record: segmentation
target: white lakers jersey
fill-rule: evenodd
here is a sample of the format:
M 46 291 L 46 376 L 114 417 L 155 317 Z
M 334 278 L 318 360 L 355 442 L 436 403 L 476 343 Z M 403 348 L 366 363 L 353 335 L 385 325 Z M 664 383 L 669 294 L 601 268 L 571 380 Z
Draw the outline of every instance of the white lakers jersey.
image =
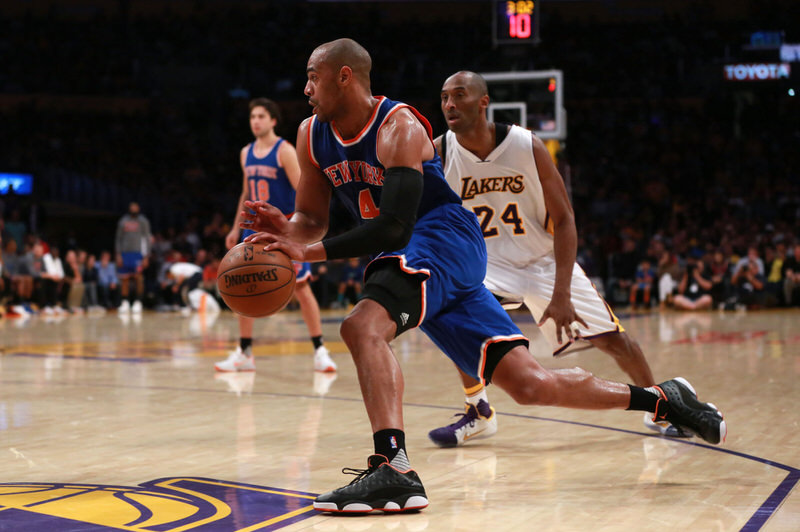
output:
M 501 262 L 518 267 L 523 267 L 544 256 L 553 253 L 552 223 L 546 210 L 543 192 L 533 154 L 531 131 L 512 125 L 506 138 L 483 160 L 459 144 L 454 133 L 446 131 L 444 173 L 449 185 L 459 194 L 465 207 L 474 211 L 481 225 L 487 248 L 490 276 L 493 262 Z M 498 128 L 505 127 L 499 123 Z

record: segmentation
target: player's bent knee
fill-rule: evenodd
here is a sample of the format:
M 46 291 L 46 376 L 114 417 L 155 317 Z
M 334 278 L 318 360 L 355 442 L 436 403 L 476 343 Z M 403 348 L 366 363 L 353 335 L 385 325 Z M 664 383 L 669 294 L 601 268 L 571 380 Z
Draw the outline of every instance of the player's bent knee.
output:
M 541 368 L 526 368 L 522 370 L 518 368 L 511 372 L 495 371 L 492 382 L 507 392 L 515 402 L 525 405 L 545 405 L 552 404 L 556 399 L 557 378 L 553 373 L 540 367 Z
M 524 405 L 540 405 L 544 406 L 554 404 L 557 396 L 556 389 L 556 381 L 555 376 L 551 373 L 547 372 L 545 373 L 533 375 L 511 393 L 512 398 L 518 403 Z
M 356 316 L 351 314 L 345 317 L 340 326 L 340 335 L 345 343 L 349 346 L 358 336 L 361 330 L 363 333 L 361 320 Z
M 343 321 L 340 327 L 340 335 L 352 353 L 355 347 L 389 342 L 393 337 L 396 329 L 395 324 L 385 311 L 381 312 L 382 307 L 372 302 L 362 300 Z

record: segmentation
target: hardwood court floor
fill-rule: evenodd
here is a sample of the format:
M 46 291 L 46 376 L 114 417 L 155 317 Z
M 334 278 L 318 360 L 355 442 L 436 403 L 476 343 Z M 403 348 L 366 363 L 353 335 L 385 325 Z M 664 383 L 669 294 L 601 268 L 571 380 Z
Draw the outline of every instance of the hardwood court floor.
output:
M 102 317 L 72 316 L 56 322 L 40 318 L 0 320 L 3 351 L 0 361 L 0 531 L 182 530 L 445 531 L 599 530 L 800 531 L 800 415 L 800 313 L 791 311 L 744 313 L 657 313 L 622 316 L 624 326 L 642 344 L 658 381 L 685 375 L 704 399 L 715 402 L 725 415 L 730 434 L 722 447 L 655 437 L 643 429 L 642 414 L 622 411 L 593 412 L 517 406 L 499 390 L 490 388 L 490 398 L 500 414 L 498 435 L 457 449 L 439 449 L 427 440 L 427 430 L 451 421 L 463 401 L 457 376 L 449 363 L 418 330 L 405 334 L 392 344 L 406 376 L 405 417 L 409 457 L 425 483 L 431 505 L 419 514 L 334 517 L 308 511 L 313 495 L 350 482 L 341 467 L 363 467 L 373 445 L 353 366 L 337 332 L 342 313 L 325 314 L 325 336 L 341 371 L 330 379 L 312 371 L 311 346 L 298 313 L 287 312 L 256 322 L 257 373 L 215 376 L 213 365 L 237 339 L 237 322 L 229 312 L 210 317 L 147 313 L 139 319 L 122 319 L 113 312 Z M 536 356 L 548 367 L 581 366 L 601 376 L 627 380 L 609 357 L 594 349 L 553 361 L 526 314 L 515 314 L 524 332 L 533 336 Z

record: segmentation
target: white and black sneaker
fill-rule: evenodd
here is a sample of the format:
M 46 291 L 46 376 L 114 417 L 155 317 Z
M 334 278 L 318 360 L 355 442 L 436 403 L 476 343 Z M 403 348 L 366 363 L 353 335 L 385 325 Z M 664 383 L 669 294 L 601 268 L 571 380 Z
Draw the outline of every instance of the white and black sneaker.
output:
M 320 495 L 315 500 L 313 504 L 315 510 L 325 512 L 355 514 L 377 511 L 395 513 L 419 511 L 429 505 L 425 490 L 417 473 L 409 467 L 403 471 L 390 463 L 385 456 L 376 454 L 368 457 L 368 468 L 363 470 L 348 468 L 343 468 L 342 473 L 356 475 L 355 479 L 348 485 Z M 409 465 L 406 458 L 394 462 Z
M 497 432 L 497 416 L 494 408 L 481 398 L 476 406 L 465 402 L 465 412 L 457 415 L 457 421 L 447 426 L 431 430 L 428 435 L 430 440 L 440 447 L 453 447 L 462 445 L 467 441 L 473 439 L 481 439 L 490 437 Z
M 727 426 L 721 414 L 714 404 L 700 402 L 694 389 L 685 378 L 676 378 L 657 385 L 655 388 L 661 392 L 662 398 L 658 400 L 653 418 L 653 422 L 668 421 L 680 431 L 697 435 L 709 443 L 714 444 L 724 442 L 727 432 Z

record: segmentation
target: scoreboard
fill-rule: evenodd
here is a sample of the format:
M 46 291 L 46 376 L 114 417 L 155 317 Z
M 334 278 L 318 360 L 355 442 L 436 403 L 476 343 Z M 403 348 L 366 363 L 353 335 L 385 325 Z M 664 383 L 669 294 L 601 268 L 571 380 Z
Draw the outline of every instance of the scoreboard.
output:
M 541 0 L 493 0 L 493 40 L 495 45 L 500 44 L 520 43 L 539 44 L 539 13 Z

